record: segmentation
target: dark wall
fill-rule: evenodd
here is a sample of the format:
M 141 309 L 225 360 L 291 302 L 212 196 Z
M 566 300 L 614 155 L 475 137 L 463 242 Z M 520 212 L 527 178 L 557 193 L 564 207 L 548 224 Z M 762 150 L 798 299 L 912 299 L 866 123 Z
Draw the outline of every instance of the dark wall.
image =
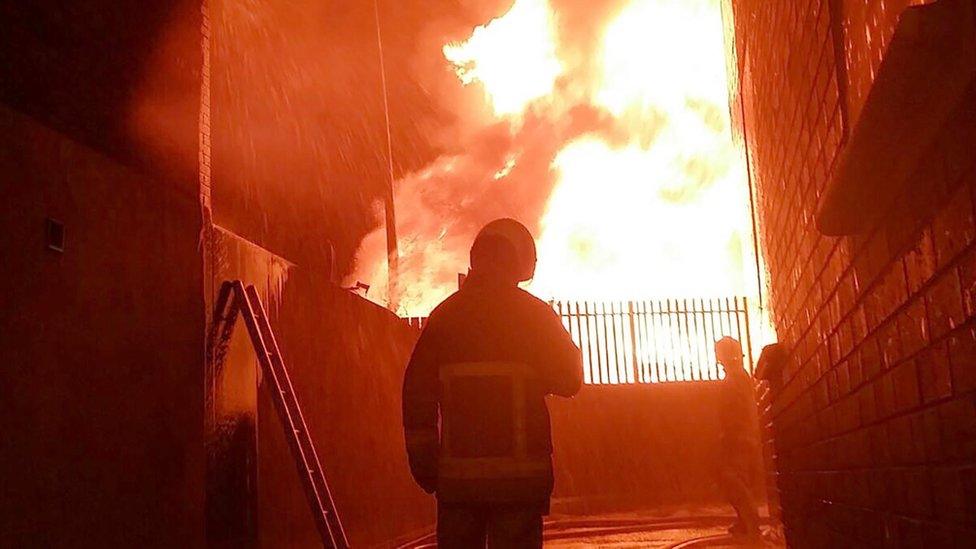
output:
M 434 522 L 434 501 L 413 484 L 407 465 L 400 413 L 400 392 L 403 373 L 417 333 L 387 310 L 329 284 L 324 275 L 296 267 L 290 270 L 282 293 L 275 327 L 281 348 L 351 544 L 355 547 L 382 546 L 427 529 Z M 262 544 L 275 547 L 314 547 L 317 536 L 280 423 L 264 386 L 259 392 L 258 419 L 258 445 L 259 533 Z
M 201 255 L 197 245 L 201 222 L 197 197 L 176 186 L 132 170 L 5 107 L 0 107 L 0 252 L 4 270 L 0 282 L 0 394 L 0 474 L 4 490 L 0 502 L 0 546 L 199 546 L 203 542 L 203 405 L 202 374 L 204 335 Z M 45 218 L 63 221 L 66 235 L 63 254 L 45 248 Z
M 123 161 L 174 173 L 172 184 L 196 184 L 196 113 L 199 105 L 201 52 L 200 43 L 200 0 L 87 0 L 83 2 L 1 0 L 0 5 L 0 100 L 77 140 Z
M 719 439 L 718 393 L 722 389 L 721 381 L 638 385 L 585 385 L 579 394 L 571 400 L 550 397 L 549 406 L 552 415 L 556 478 L 553 511 L 572 513 L 592 513 L 662 508 L 698 504 L 720 504 L 724 502 L 716 484 L 716 473 L 723 457 Z M 756 494 L 761 495 L 758 452 L 752 458 Z

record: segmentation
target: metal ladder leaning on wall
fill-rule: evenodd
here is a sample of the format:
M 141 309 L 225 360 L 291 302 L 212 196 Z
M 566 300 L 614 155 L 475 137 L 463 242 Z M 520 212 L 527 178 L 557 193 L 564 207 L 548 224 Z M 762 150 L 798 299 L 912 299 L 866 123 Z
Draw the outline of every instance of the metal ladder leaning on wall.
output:
M 239 313 L 243 318 L 271 393 L 272 400 L 281 421 L 303 485 L 323 546 L 329 549 L 347 549 L 349 545 L 339 517 L 313 443 L 267 316 L 259 296 L 253 285 L 244 286 L 241 280 L 223 282 L 215 307 L 212 348 L 220 351 L 226 348 Z

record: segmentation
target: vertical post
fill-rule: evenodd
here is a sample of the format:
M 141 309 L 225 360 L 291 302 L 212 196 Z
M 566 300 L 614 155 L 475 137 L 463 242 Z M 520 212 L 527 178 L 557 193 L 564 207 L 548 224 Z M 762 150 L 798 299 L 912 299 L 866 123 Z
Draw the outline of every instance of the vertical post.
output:
M 747 298 L 743 296 L 743 309 L 745 328 L 745 344 L 747 351 L 749 370 L 750 375 L 754 372 L 753 355 L 751 340 L 749 311 Z
M 634 310 L 633 301 L 628 301 L 628 313 L 630 334 L 631 358 L 631 365 L 635 380 L 640 379 L 642 373 L 638 367 L 638 360 L 637 333 L 635 329 Z
M 388 96 L 378 4 L 378 0 L 374 0 L 374 13 L 378 52 L 385 122 L 387 153 L 388 180 L 384 197 L 384 204 L 388 269 L 388 308 L 395 313 L 399 308 L 400 292 L 398 279 L 399 257 L 394 206 L 394 175 L 392 151 L 392 136 L 389 112 Z

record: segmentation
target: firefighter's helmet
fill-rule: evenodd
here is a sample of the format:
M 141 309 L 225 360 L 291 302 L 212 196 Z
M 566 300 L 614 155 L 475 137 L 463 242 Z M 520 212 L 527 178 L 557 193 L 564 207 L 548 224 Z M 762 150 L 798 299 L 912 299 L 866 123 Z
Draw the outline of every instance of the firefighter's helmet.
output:
M 514 251 L 515 256 L 512 268 L 517 282 L 527 281 L 534 276 L 536 264 L 536 250 L 534 238 L 526 227 L 520 222 L 510 218 L 501 218 L 490 222 L 481 229 L 477 235 L 472 246 L 472 267 L 475 267 L 475 250 L 487 240 L 497 238 L 509 244 Z
M 715 345 L 715 351 L 718 362 L 726 365 L 732 362 L 738 361 L 742 359 L 744 355 L 741 343 L 737 340 L 731 337 L 725 336 L 718 340 Z

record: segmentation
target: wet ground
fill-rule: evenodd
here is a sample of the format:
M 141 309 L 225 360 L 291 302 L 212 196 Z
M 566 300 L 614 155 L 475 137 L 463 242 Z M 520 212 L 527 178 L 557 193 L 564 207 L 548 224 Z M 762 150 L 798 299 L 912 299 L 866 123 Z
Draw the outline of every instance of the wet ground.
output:
M 735 518 L 726 507 L 671 510 L 642 513 L 614 514 L 589 516 L 553 515 L 547 518 L 545 526 L 545 547 L 558 549 L 593 547 L 686 549 L 699 547 L 777 549 L 785 547 L 780 534 L 764 524 L 762 539 L 754 541 L 736 540 L 726 533 Z M 405 548 L 436 547 L 432 535 Z
M 546 523 L 545 546 L 559 549 L 590 547 L 683 549 L 696 547 L 757 548 L 769 549 L 785 547 L 778 533 L 767 526 L 763 526 L 763 538 L 755 541 L 737 540 L 728 535 L 727 530 L 735 518 L 722 508 L 710 509 L 706 508 L 669 513 L 610 515 L 584 518 L 553 516 Z

